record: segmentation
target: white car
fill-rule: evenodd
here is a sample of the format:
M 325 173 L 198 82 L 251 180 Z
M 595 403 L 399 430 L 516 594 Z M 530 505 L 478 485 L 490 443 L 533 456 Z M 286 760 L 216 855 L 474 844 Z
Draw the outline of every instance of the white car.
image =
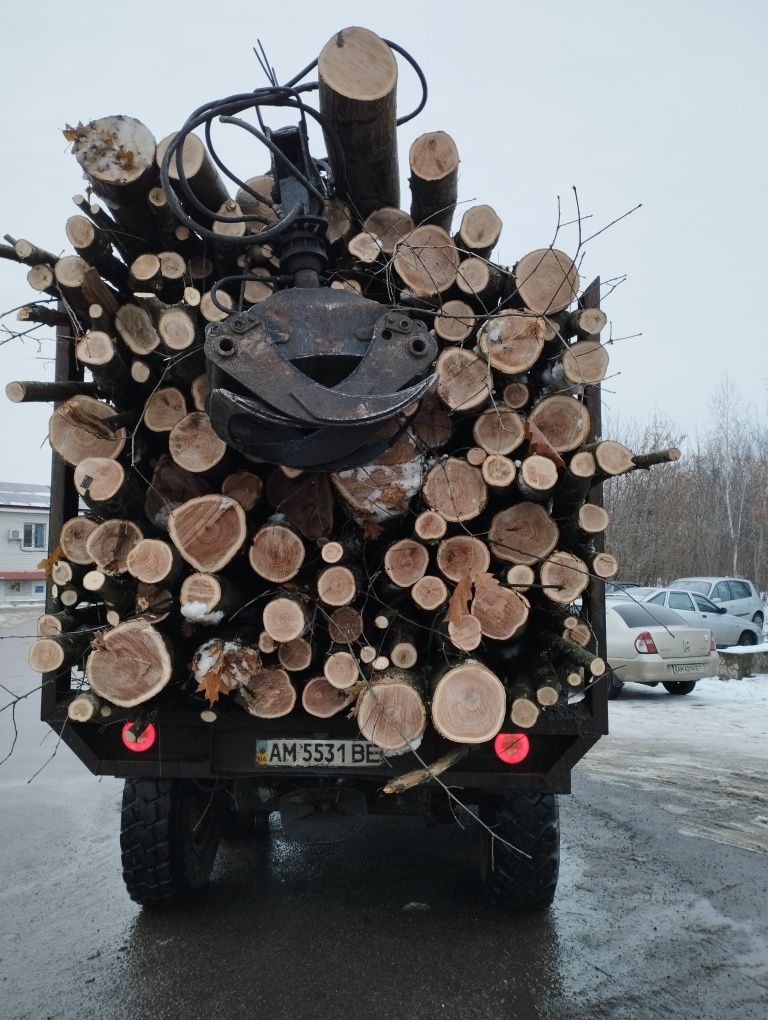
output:
M 691 626 L 673 611 L 659 605 L 647 606 L 642 603 L 612 603 L 606 603 L 606 625 L 610 688 L 608 697 L 617 698 L 626 682 L 642 683 L 655 685 L 660 682 L 670 694 L 681 695 L 690 693 L 700 678 L 717 674 L 719 661 L 714 638 L 710 630 Z
M 718 606 L 705 596 L 695 591 L 688 591 L 676 588 L 666 588 L 640 596 L 640 601 L 648 605 L 664 606 L 674 611 L 688 624 L 712 630 L 717 647 L 724 648 L 736 645 L 754 645 L 762 641 L 762 628 L 748 620 L 729 613 L 724 606 Z

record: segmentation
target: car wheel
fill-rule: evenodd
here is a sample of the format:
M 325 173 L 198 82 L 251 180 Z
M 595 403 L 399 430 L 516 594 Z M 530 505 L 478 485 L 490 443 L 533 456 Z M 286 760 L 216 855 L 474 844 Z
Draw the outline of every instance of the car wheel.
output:
M 481 806 L 481 818 L 499 838 L 495 840 L 485 829 L 481 834 L 480 878 L 496 904 L 509 911 L 516 912 L 542 911 L 551 905 L 554 897 L 559 873 L 559 817 L 556 797 L 552 794 L 519 794 L 507 798 L 495 798 Z
M 755 612 L 752 618 L 752 622 L 762 628 L 764 621 L 764 617 L 762 613 L 758 611 L 759 612 Z
M 608 687 L 607 696 L 609 700 L 615 700 L 621 695 L 624 685 L 622 681 L 617 680 L 613 671 L 608 669 L 606 676 Z
M 751 631 L 746 631 L 741 634 L 737 643 L 740 646 L 747 646 L 756 645 L 758 642 L 757 636 Z
M 677 682 L 664 682 L 663 685 L 667 692 L 672 695 L 686 695 L 692 692 L 696 685 L 696 681 L 679 681 Z

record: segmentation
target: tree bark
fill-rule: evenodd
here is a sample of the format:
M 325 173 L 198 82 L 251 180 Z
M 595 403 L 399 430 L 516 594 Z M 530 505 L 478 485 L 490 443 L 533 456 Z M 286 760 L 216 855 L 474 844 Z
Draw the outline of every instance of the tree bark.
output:
M 114 341 L 105 332 L 91 331 L 78 341 L 76 347 L 76 358 L 87 367 L 99 388 L 109 393 L 124 407 L 126 396 L 130 398 L 133 384 L 128 368 L 121 356 Z
M 101 275 L 119 291 L 126 291 L 128 283 L 128 269 L 125 263 L 115 257 L 110 236 L 103 230 L 83 215 L 75 215 L 66 220 L 65 231 L 68 239 L 77 253 L 83 260 L 97 269 Z
M 397 155 L 396 100 L 397 65 L 390 47 L 375 34 L 363 28 L 350 27 L 335 34 L 323 48 L 318 59 L 319 97 L 320 111 L 338 138 L 345 155 L 348 201 L 362 219 L 381 206 L 399 207 L 399 175 Z M 331 140 L 326 138 L 329 153 L 333 152 Z
M 65 401 L 72 397 L 83 395 L 94 397 L 96 392 L 95 384 L 91 382 L 50 382 L 28 381 L 12 381 L 6 384 L 5 390 L 6 396 L 11 402 L 18 403 L 47 402 L 56 402 Z
M 137 478 L 132 471 L 126 472 L 120 463 L 107 457 L 87 457 L 80 461 L 74 471 L 74 484 L 83 501 L 103 519 L 118 517 L 123 519 L 132 518 L 138 515 L 144 499 L 144 493 Z
M 411 202 L 411 215 L 416 224 L 434 224 L 449 233 L 457 200 L 457 190 L 459 155 L 453 139 L 442 130 L 421 135 L 412 143 L 409 154 Z
M 175 464 L 167 454 L 162 454 L 156 463 L 150 485 L 144 501 L 144 513 L 150 523 L 162 530 L 167 530 L 168 516 L 172 510 L 190 500 L 208 493 L 208 486 L 200 476 L 194 475 Z
M 294 478 L 288 477 L 280 468 L 272 471 L 267 481 L 267 498 L 276 511 L 285 515 L 293 526 L 308 540 L 317 540 L 329 534 L 333 526 L 334 512 L 333 495 L 328 475 L 311 472 L 305 472 Z
M 190 132 L 186 137 L 182 146 L 177 150 L 169 165 L 169 179 L 182 204 L 189 205 L 188 200 L 180 184 L 179 161 L 188 185 L 195 197 L 212 212 L 219 209 L 228 197 L 227 190 L 204 146 L 199 137 Z M 158 171 L 168 147 L 176 136 L 175 132 L 163 138 L 157 145 L 155 157 Z M 200 215 L 199 210 L 193 210 L 193 218 Z M 210 225 L 207 219 L 205 225 Z
M 368 521 L 382 523 L 407 514 L 411 499 L 420 491 L 424 468 L 424 457 L 418 451 L 413 439 L 405 433 L 389 450 L 363 469 L 352 469 L 331 474 L 331 482 L 354 520 L 361 525 Z
M 49 673 L 68 668 L 82 660 L 93 636 L 92 631 L 74 632 L 64 633 L 55 636 L 37 639 L 30 647 L 27 658 L 30 668 L 39 673 Z
M 466 209 L 462 217 L 459 229 L 454 239 L 458 248 L 468 253 L 487 259 L 498 241 L 502 229 L 503 223 L 493 208 L 488 205 L 477 205 Z

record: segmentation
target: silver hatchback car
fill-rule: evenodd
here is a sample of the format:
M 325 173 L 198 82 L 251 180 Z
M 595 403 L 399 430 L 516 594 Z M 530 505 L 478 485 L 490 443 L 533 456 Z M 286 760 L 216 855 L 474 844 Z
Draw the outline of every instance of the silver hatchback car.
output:
M 753 583 L 743 578 L 700 576 L 678 578 L 670 582 L 669 587 L 699 592 L 734 615 L 747 619 L 762 627 L 765 619 L 765 606 Z

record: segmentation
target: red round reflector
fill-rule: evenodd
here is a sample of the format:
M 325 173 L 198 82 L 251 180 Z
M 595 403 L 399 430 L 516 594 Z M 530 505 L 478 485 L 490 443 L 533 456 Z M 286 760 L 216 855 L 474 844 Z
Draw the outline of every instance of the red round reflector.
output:
M 499 733 L 494 740 L 494 750 L 498 758 L 506 764 L 514 765 L 523 761 L 528 755 L 530 748 L 530 741 L 527 735 L 523 733 Z
M 125 747 L 130 751 L 139 753 L 149 750 L 155 743 L 157 734 L 156 727 L 151 723 L 147 724 L 144 730 L 136 737 L 131 728 L 133 724 L 130 720 L 123 725 L 121 733 L 122 741 Z

